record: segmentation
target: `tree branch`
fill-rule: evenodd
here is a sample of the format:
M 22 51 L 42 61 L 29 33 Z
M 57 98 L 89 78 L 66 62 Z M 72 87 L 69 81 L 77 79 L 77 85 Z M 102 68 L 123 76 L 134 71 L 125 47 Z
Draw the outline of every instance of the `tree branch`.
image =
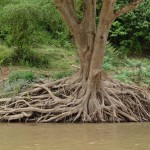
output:
M 83 20 L 82 18 L 81 26 L 83 27 L 85 31 L 90 33 L 91 34 L 95 34 L 96 32 L 96 0 L 82 0 L 83 8 Z
M 101 13 L 100 11 L 99 18 L 98 29 L 97 29 L 99 33 L 99 28 L 101 28 L 101 23 L 104 22 L 105 22 L 106 25 L 109 21 L 110 24 L 113 20 L 114 19 L 114 15 L 113 11 L 114 13 L 114 9 L 116 2 L 116 0 L 104 0 L 102 6 Z
M 137 8 L 144 0 L 138 0 L 134 1 L 128 5 L 121 8 L 119 9 L 121 10 L 119 10 L 114 13 L 115 15 L 115 19 L 120 16 L 124 14 L 125 13 L 127 13 Z
M 75 35 L 76 31 L 77 33 L 78 26 L 78 22 L 75 6 L 75 0 L 54 0 L 56 6 L 60 11 L 62 15 L 64 20 L 68 26 L 72 34 Z
M 83 11 L 84 15 L 83 21 L 87 21 L 88 18 L 89 23 L 91 21 L 95 21 L 96 15 L 96 0 L 82 0 L 83 5 L 84 9 L 84 13 Z

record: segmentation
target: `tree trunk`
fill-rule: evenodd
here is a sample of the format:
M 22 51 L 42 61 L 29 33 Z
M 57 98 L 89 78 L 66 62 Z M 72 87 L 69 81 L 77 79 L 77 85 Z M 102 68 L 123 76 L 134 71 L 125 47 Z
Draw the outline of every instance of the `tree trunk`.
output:
M 80 71 L 83 78 L 84 83 L 88 82 L 87 83 L 94 86 L 98 88 L 102 88 L 101 81 L 103 58 L 105 53 L 107 40 L 110 28 L 112 23 L 117 17 L 134 9 L 139 6 L 139 4 L 144 0 L 138 0 L 134 1 L 128 5 L 119 9 L 119 10 L 115 12 L 115 6 L 116 0 L 105 0 L 101 3 L 103 3 L 101 11 L 99 17 L 99 23 L 97 28 L 96 25 L 96 0 L 82 0 L 83 8 L 83 17 L 82 22 L 78 20 L 76 11 L 75 6 L 75 0 L 55 0 L 55 3 L 62 15 L 71 32 L 74 37 L 76 45 L 77 45 L 78 51 L 77 51 L 80 61 L 81 70 Z
M 103 0 L 103 5 L 100 13 L 98 27 L 95 22 L 96 0 L 82 0 L 84 13 L 82 21 L 77 20 L 75 5 L 75 0 L 55 0 L 55 2 L 60 11 L 74 38 L 78 49 L 77 51 L 80 61 L 80 72 L 70 77 L 42 85 L 36 85 L 36 87 L 31 90 L 22 93 L 18 96 L 12 99 L 0 99 L 0 121 L 6 121 L 17 120 L 43 122 L 77 122 L 113 122 L 136 121 L 150 121 L 150 95 L 138 87 L 133 86 L 113 80 L 109 80 L 103 81 L 102 75 L 103 73 L 102 69 L 103 59 L 105 53 L 107 40 L 111 25 L 115 18 L 136 8 L 143 0 L 137 0 L 115 12 L 114 8 L 116 0 Z
M 83 76 L 85 73 L 87 83 L 89 84 L 91 89 L 95 90 L 95 88 L 100 89 L 98 88 L 102 88 L 101 82 L 102 74 L 102 70 L 103 58 L 105 53 L 107 41 L 108 36 L 111 25 L 114 19 L 113 11 L 115 3 L 115 1 L 109 2 L 109 0 L 106 0 L 103 4 L 102 10 L 101 10 L 99 23 L 96 32 L 94 25 L 92 30 L 90 29 L 92 31 L 91 36 L 86 35 L 86 32 L 85 32 L 81 34 L 85 36 L 89 38 L 88 39 L 87 41 L 91 41 L 88 43 L 86 42 L 82 43 L 82 45 L 79 56 L 81 61 L 81 67 L 83 72 Z M 83 29 L 82 31 L 84 31 Z M 89 30 L 88 32 L 90 32 Z M 81 39 L 83 39 L 82 37 Z M 86 23 L 87 25 L 87 22 Z M 90 25 L 90 22 L 89 23 Z

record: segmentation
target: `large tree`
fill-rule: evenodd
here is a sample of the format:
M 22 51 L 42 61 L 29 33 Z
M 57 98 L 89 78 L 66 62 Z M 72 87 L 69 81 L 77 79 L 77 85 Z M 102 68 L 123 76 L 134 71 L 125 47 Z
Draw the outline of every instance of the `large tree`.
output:
M 109 78 L 103 71 L 102 67 L 104 54 L 105 54 L 108 35 L 112 24 L 115 19 L 123 14 L 131 11 L 138 7 L 143 0 L 135 0 L 120 8 L 116 9 L 115 5 L 117 0 L 104 0 L 100 1 L 94 0 L 81 0 L 83 13 L 83 18 L 79 20 L 77 16 L 76 0 L 53 0 L 60 11 L 74 38 L 77 46 L 77 51 L 80 61 L 80 69 L 76 74 L 68 78 L 42 85 L 36 85 L 36 88 L 26 92 L 22 93 L 18 96 L 12 99 L 2 99 L 0 102 L 0 121 L 9 120 L 7 121 L 20 119 L 29 121 L 46 122 L 56 122 L 60 121 L 73 122 L 79 121 L 80 122 L 109 122 L 132 121 L 150 121 L 150 95 L 145 91 L 135 86 L 124 84 Z M 99 22 L 97 26 L 96 22 L 96 3 L 101 1 L 102 5 L 99 17 Z

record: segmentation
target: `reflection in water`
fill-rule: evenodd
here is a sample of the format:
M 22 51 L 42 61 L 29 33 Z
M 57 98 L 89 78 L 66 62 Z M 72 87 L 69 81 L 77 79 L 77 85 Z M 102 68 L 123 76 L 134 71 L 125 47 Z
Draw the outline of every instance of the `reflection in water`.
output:
M 131 124 L 36 124 L 0 124 L 0 150 L 100 150 L 150 150 L 150 124 L 148 123 L 135 124 L 129 123 Z

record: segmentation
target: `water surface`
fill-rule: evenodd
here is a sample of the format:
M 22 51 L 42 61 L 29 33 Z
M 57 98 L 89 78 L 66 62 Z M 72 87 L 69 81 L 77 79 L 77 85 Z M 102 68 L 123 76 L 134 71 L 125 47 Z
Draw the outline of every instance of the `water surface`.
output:
M 0 150 L 150 150 L 150 123 L 126 123 L 124 124 L 0 124 Z

